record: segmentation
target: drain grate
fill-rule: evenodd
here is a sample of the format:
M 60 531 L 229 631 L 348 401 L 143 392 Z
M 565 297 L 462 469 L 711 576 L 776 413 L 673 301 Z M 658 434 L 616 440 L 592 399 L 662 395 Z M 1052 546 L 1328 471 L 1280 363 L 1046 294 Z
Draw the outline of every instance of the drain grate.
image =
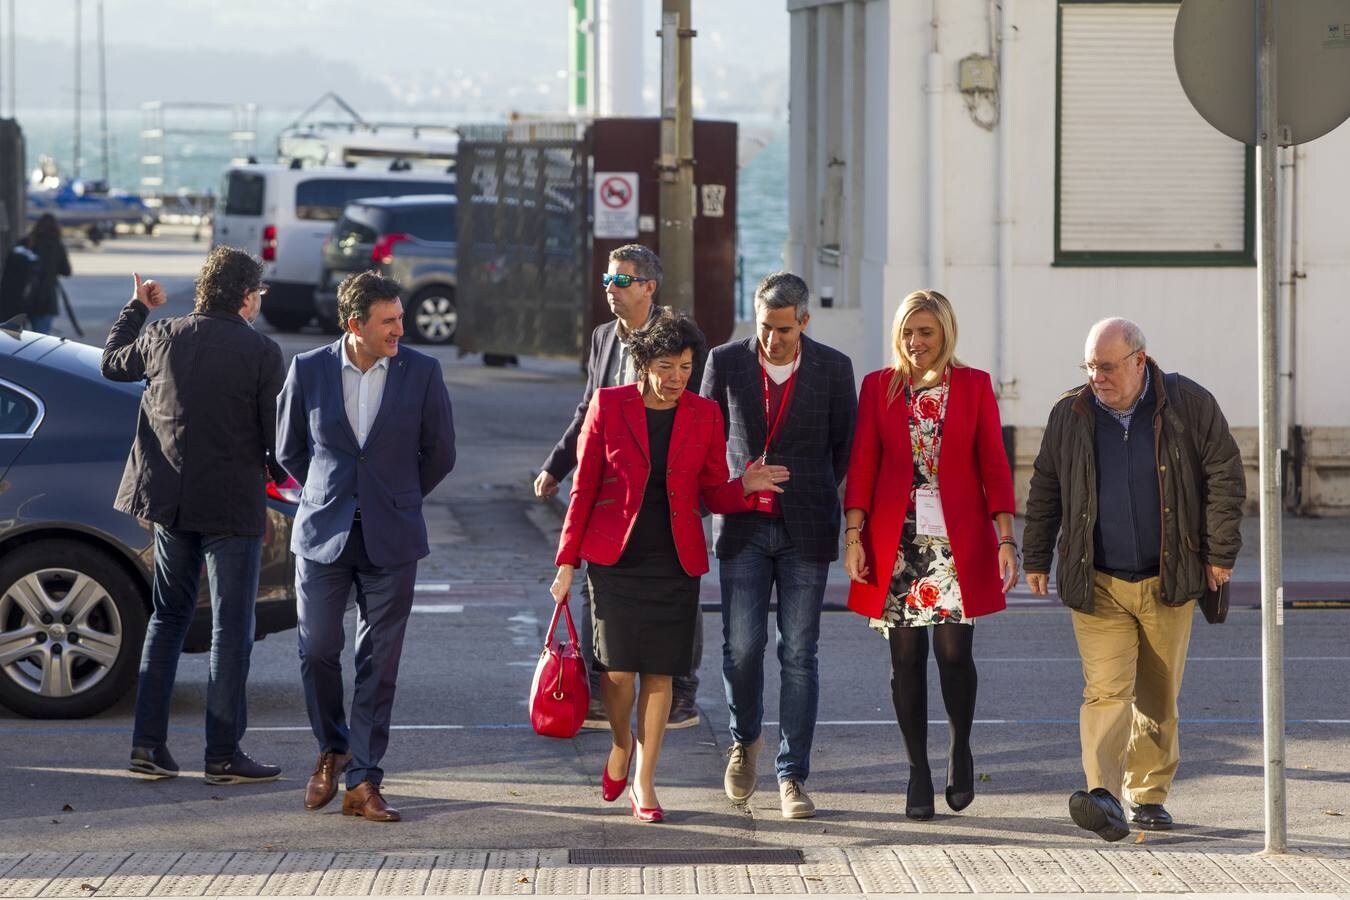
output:
M 722 865 L 798 865 L 803 863 L 802 853 L 799 849 L 781 848 L 749 848 L 747 849 L 571 849 L 568 854 L 568 863 L 574 865 L 601 866 Z

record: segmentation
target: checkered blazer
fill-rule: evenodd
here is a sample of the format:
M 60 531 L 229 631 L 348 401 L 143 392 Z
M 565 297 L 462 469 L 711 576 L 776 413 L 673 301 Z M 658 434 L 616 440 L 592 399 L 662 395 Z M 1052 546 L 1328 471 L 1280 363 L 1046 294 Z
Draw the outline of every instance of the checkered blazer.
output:
M 768 463 L 788 466 L 790 477 L 779 497 L 786 527 L 795 547 L 804 559 L 825 562 L 837 559 L 841 513 L 838 489 L 846 474 L 857 408 L 853 368 L 849 357 L 803 334 L 799 369 L 782 430 L 768 456 Z M 755 337 L 717 347 L 708 356 L 700 394 L 720 404 L 726 424 L 728 466 L 734 478 L 763 452 L 767 432 L 761 372 Z M 715 550 L 719 558 L 734 556 L 746 545 L 760 512 L 714 517 Z

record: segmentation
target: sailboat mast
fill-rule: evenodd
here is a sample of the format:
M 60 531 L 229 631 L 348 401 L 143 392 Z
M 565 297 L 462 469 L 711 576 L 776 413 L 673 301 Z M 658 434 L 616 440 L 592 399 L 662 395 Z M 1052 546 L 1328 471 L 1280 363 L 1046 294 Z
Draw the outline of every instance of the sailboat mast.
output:
M 104 7 L 104 0 L 98 0 L 97 12 L 100 107 L 100 120 L 102 163 L 102 177 L 105 187 L 111 187 L 110 174 L 110 158 L 105 54 Z
M 81 47 L 82 43 L 81 30 L 81 12 L 82 0 L 75 0 L 75 12 L 74 103 L 73 166 L 73 176 L 77 179 L 81 177 L 81 112 L 82 102 Z

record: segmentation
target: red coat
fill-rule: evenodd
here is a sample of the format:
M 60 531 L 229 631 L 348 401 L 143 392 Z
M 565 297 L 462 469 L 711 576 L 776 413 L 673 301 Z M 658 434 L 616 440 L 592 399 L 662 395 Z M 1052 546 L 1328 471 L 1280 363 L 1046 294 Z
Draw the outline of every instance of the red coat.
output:
M 1003 443 L 999 413 L 988 372 L 966 367 L 952 368 L 947 409 L 938 461 L 940 497 L 961 592 L 964 615 L 972 618 L 1006 608 L 998 562 L 998 537 L 991 518 L 999 512 L 1013 513 L 1015 508 L 1011 474 Z M 913 454 L 909 429 L 909 408 L 903 389 L 890 404 L 886 403 L 892 369 L 883 369 L 866 375 L 861 388 L 856 429 L 845 489 L 844 509 L 861 508 L 867 515 L 862 536 L 869 574 L 866 585 L 850 581 L 849 608 L 865 616 L 881 617 L 908 508 L 913 476 Z
M 612 565 L 619 560 L 641 507 L 650 469 L 645 406 L 636 384 L 598 390 L 592 398 L 578 441 L 578 464 L 555 563 L 578 565 L 582 559 L 601 565 Z M 688 575 L 701 575 L 710 570 L 699 501 L 714 513 L 731 514 L 753 510 L 753 502 L 745 497 L 740 480 L 729 481 L 723 416 L 717 403 L 686 390 L 678 401 L 667 460 L 666 479 L 670 510 L 670 525 L 681 564 Z

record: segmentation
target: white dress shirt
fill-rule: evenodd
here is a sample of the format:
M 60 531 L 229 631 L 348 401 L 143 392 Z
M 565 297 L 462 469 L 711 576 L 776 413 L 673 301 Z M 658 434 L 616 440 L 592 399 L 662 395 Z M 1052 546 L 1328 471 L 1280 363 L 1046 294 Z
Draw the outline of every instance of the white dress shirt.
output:
M 360 447 L 364 447 L 368 434 L 380 407 L 387 377 L 389 357 L 382 357 L 364 373 L 350 359 L 350 348 L 344 339 L 343 346 L 343 362 L 341 371 L 344 406 L 349 423 Z

